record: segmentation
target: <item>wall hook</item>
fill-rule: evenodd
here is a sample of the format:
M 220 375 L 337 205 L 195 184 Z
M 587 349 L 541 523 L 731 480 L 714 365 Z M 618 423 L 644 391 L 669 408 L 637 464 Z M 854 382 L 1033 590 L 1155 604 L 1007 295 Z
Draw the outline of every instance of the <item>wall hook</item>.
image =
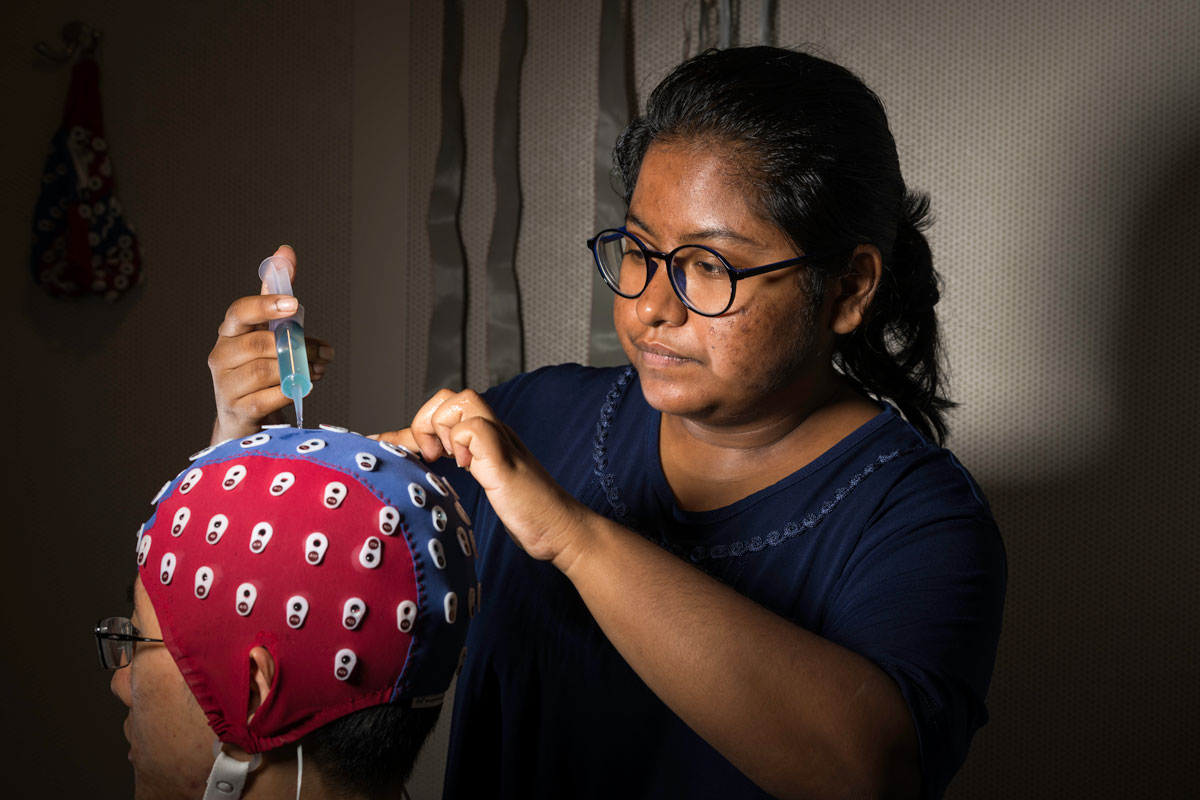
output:
M 67 64 L 79 55 L 88 56 L 95 56 L 103 39 L 102 32 L 80 21 L 73 21 L 64 25 L 59 34 L 64 45 L 60 48 L 53 48 L 45 42 L 37 42 L 34 46 L 35 51 L 42 56 L 59 65 Z

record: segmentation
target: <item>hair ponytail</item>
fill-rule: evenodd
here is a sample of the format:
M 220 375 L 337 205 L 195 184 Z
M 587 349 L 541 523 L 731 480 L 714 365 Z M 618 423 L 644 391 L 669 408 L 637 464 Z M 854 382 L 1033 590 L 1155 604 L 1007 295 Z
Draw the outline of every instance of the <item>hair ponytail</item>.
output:
M 935 307 L 940 297 L 940 278 L 934 268 L 931 251 L 924 232 L 932 222 L 928 196 L 906 191 L 896 227 L 896 238 L 889 257 L 885 257 L 882 279 L 865 320 L 856 330 L 839 341 L 834 357 L 835 362 L 845 375 L 871 394 L 890 399 L 910 422 L 927 438 L 943 443 L 948 431 L 944 413 L 956 405 L 945 396 L 940 337 Z

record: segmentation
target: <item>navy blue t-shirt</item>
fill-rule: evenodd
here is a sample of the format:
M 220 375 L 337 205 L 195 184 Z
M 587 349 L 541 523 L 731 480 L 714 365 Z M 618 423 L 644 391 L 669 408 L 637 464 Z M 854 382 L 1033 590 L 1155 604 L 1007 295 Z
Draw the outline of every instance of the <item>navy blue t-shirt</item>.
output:
M 925 797 L 939 797 L 963 761 L 972 735 L 986 720 L 985 696 L 992 671 L 1001 620 L 1006 570 L 1002 541 L 978 486 L 948 451 L 929 444 L 890 406 L 810 464 L 773 485 L 723 509 L 694 513 L 678 508 L 662 471 L 658 447 L 660 414 L 647 405 L 632 368 L 596 369 L 567 364 L 523 375 L 489 391 L 484 397 L 562 486 L 593 510 L 638 531 L 722 582 L 807 630 L 852 650 L 875 662 L 897 682 L 912 714 L 920 742 Z M 690 729 L 650 691 L 609 642 L 567 578 L 548 563 L 533 560 L 512 543 L 476 483 L 464 474 L 454 483 L 474 521 L 482 595 L 468 640 L 468 655 L 457 685 L 445 789 L 446 798 L 758 797 L 766 795 Z

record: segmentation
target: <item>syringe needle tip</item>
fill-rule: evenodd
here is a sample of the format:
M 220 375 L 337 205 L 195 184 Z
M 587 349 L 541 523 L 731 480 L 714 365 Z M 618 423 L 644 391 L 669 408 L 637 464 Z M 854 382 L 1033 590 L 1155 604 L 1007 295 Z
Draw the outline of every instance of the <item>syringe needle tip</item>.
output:
M 302 403 L 302 396 L 298 390 L 293 393 L 293 399 L 297 420 L 297 428 L 303 428 Z

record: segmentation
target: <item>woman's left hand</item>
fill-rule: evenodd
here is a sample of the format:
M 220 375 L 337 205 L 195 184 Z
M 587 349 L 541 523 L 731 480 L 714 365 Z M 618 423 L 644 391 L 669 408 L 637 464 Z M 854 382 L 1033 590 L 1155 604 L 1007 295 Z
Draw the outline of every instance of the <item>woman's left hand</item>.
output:
M 499 518 L 517 544 L 535 559 L 553 561 L 561 570 L 583 535 L 584 520 L 591 512 L 566 492 L 546 471 L 515 433 L 499 419 L 479 394 L 472 390 L 458 392 L 442 389 L 426 402 L 414 417 L 410 428 L 379 434 L 375 438 L 419 450 L 424 458 L 431 462 L 443 457 L 451 457 L 480 484 Z

